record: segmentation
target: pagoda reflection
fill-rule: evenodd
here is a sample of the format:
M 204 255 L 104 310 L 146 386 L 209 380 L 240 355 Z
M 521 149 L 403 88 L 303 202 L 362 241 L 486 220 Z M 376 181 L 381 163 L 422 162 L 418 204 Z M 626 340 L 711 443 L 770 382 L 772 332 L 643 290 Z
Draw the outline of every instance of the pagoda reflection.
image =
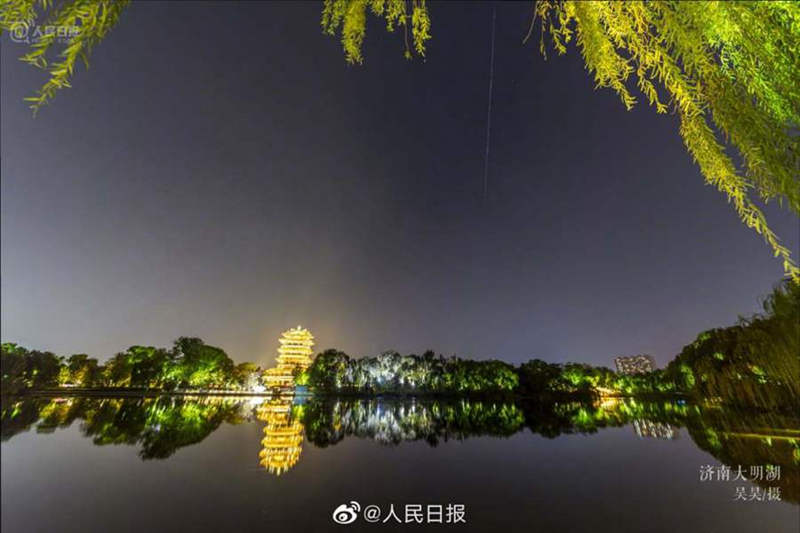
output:
M 293 467 L 299 460 L 302 449 L 304 427 L 297 416 L 293 416 L 293 396 L 277 396 L 262 403 L 257 409 L 257 418 L 266 423 L 262 443 L 262 449 L 259 454 L 260 463 L 269 473 L 279 476 Z

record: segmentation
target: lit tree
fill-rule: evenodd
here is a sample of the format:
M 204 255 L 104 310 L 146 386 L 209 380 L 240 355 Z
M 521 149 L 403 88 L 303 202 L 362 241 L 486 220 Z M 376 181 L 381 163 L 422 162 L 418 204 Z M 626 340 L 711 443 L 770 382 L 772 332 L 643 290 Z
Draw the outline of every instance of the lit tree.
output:
M 85 387 L 94 385 L 99 376 L 100 372 L 98 361 L 94 358 L 90 358 L 85 354 L 74 354 L 66 359 L 68 374 L 68 381 L 72 384 Z
M 233 383 L 239 387 L 246 390 L 252 390 L 259 385 L 261 380 L 260 378 L 261 370 L 259 366 L 254 363 L 248 362 L 244 362 L 235 366 L 232 373 Z

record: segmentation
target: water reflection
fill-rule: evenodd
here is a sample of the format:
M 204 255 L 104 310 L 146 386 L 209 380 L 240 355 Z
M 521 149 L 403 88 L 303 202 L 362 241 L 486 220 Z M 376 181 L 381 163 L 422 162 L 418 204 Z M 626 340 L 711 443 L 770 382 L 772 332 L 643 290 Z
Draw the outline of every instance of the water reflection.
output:
M 118 444 L 136 445 L 143 460 L 168 458 L 180 448 L 200 442 L 225 422 L 236 424 L 246 421 L 246 411 L 242 411 L 243 403 L 228 399 L 211 397 L 191 398 L 162 397 L 156 398 L 96 398 L 71 397 L 67 398 L 36 398 L 4 401 L 2 411 L 2 440 L 7 440 L 34 427 L 37 433 L 51 433 L 59 428 L 67 428 L 79 419 L 81 432 L 97 445 Z
M 280 475 L 294 466 L 299 460 L 302 449 L 303 433 L 304 429 L 296 410 L 293 412 L 293 405 L 292 398 L 278 397 L 263 402 L 257 409 L 258 419 L 266 423 L 262 443 L 262 449 L 259 454 L 260 464 L 269 472 L 276 475 Z
M 299 463 L 305 439 L 317 448 L 335 445 L 346 438 L 368 439 L 384 445 L 397 446 L 408 441 L 424 441 L 433 446 L 454 439 L 460 440 L 479 436 L 506 437 L 526 431 L 551 439 L 567 434 L 592 434 L 604 428 L 632 426 L 631 438 L 675 439 L 683 427 L 697 446 L 728 466 L 775 465 L 782 467 L 780 480 L 771 482 L 781 487 L 783 501 L 800 502 L 800 416 L 784 412 L 743 412 L 716 406 L 689 405 L 681 402 L 644 403 L 631 400 L 591 404 L 576 402 L 544 405 L 535 403 L 427 400 L 396 400 L 352 398 L 306 399 L 287 397 L 270 397 L 246 400 L 216 397 L 102 398 L 34 398 L 2 400 L 2 440 L 7 440 L 22 432 L 50 433 L 79 421 L 81 432 L 96 445 L 119 444 L 135 445 L 142 460 L 168 458 L 181 448 L 200 442 L 224 423 L 235 424 L 256 420 L 265 423 L 258 461 L 270 474 L 282 475 Z M 765 481 L 755 480 L 755 484 L 769 486 Z
M 424 440 L 434 447 L 440 440 L 461 439 L 473 436 L 509 436 L 521 430 L 525 423 L 525 416 L 521 407 L 513 403 L 495 403 L 463 400 L 454 402 L 384 401 L 379 399 L 347 400 L 336 399 L 331 401 L 320 400 L 311 402 L 306 406 L 304 420 L 307 438 L 319 448 L 337 443 L 347 436 L 366 438 L 388 445 L 396 445 L 405 441 Z
M 638 419 L 633 421 L 633 427 L 636 434 L 641 438 L 656 438 L 670 440 L 678 438 L 679 433 L 677 428 L 668 424 L 658 422 L 654 422 L 649 420 Z

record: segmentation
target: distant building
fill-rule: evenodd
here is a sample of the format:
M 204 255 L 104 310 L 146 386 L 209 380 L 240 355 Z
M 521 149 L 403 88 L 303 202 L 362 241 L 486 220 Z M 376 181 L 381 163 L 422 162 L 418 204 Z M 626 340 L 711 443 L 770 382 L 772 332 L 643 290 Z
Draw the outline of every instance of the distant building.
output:
M 649 355 L 636 355 L 634 356 L 620 356 L 615 358 L 614 361 L 616 366 L 617 372 L 624 374 L 638 374 L 650 372 L 656 369 L 656 364 L 654 358 Z
M 299 371 L 305 371 L 312 363 L 311 357 L 313 353 L 314 338 L 309 331 L 298 326 L 297 328 L 290 329 L 284 332 L 279 340 L 277 363 L 276 367 L 269 369 L 264 373 L 264 379 L 268 387 L 294 387 L 294 372 Z

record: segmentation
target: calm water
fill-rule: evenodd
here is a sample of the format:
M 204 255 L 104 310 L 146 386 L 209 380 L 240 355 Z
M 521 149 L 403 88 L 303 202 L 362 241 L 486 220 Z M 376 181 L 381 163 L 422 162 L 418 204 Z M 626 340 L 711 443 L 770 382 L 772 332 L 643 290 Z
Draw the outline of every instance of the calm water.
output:
M 796 417 L 774 414 L 752 414 L 677 404 L 608 403 L 600 405 L 565 404 L 543 408 L 519 403 L 265 399 L 48 399 L 3 402 L 2 483 L 2 530 L 7 533 L 37 531 L 308 531 L 349 530 L 576 531 L 797 532 L 800 521 L 800 426 Z M 424 522 L 430 505 L 464 504 L 466 524 L 382 523 L 391 504 L 402 521 L 406 504 L 421 504 Z M 361 513 L 352 525 L 336 525 L 331 518 L 335 507 L 353 501 L 381 508 L 379 523 L 366 523 Z M 747 478 L 760 477 L 750 467 L 772 465 L 758 481 L 732 481 L 740 464 Z M 731 481 L 715 480 L 721 464 L 732 466 Z M 714 466 L 712 480 L 701 481 L 701 468 Z M 781 501 L 767 501 L 766 494 L 781 491 Z M 747 501 L 736 499 L 739 487 Z

